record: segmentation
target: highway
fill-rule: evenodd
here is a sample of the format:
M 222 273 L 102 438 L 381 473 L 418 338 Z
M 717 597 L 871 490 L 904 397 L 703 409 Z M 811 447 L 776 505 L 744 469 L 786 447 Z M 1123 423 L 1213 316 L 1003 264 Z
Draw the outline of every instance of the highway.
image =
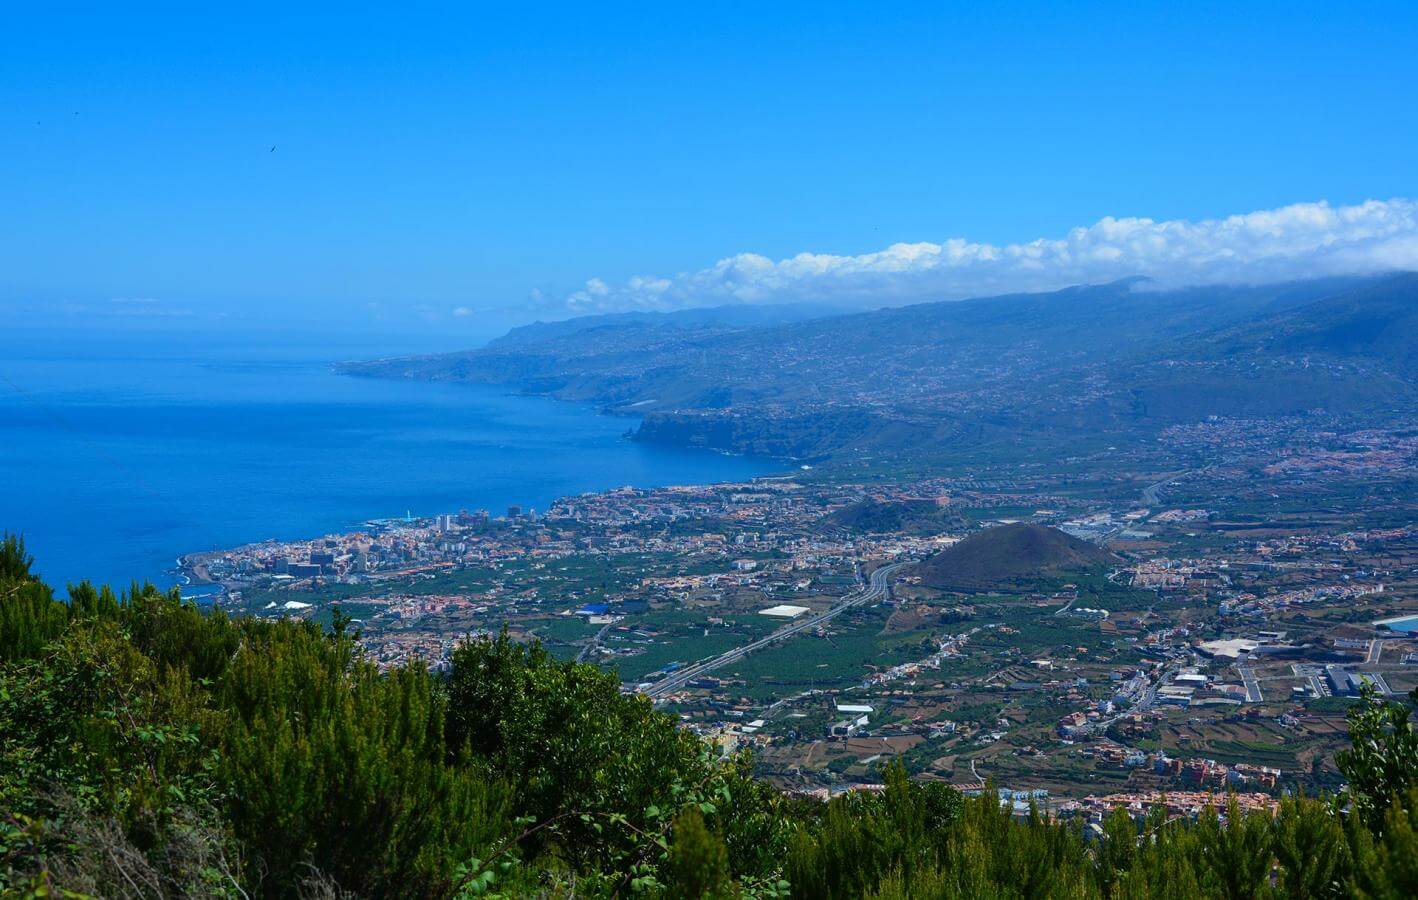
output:
M 575 660 L 577 662 L 582 662 L 587 660 L 603 640 L 610 629 L 613 623 L 607 623 L 598 632 L 586 645 L 582 647 Z
M 803 617 L 766 637 L 681 669 L 644 689 L 643 693 L 652 698 L 662 697 L 683 687 L 690 681 L 744 657 L 755 651 L 787 639 L 798 633 L 829 621 L 849 609 L 876 602 L 886 597 L 890 589 L 890 576 L 910 562 L 900 562 L 881 567 L 871 573 L 866 587 L 824 612 Z
M 1161 503 L 1161 490 L 1175 481 L 1187 476 L 1199 474 L 1210 470 L 1212 466 L 1205 466 L 1199 469 L 1187 470 L 1181 470 L 1169 474 L 1162 479 L 1148 486 L 1142 491 L 1141 498 L 1142 502 L 1145 506 L 1152 507 Z
M 1166 475 L 1163 479 L 1148 486 L 1142 491 L 1141 498 L 1143 504 L 1149 507 L 1160 504 L 1160 491 L 1178 477 L 1188 474 L 1186 469 Z

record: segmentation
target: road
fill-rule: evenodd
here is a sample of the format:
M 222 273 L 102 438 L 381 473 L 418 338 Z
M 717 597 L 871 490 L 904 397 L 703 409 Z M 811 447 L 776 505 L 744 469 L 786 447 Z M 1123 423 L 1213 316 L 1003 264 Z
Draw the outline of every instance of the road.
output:
M 1307 681 L 1312 696 L 1318 698 L 1331 696 L 1327 686 L 1315 667 L 1310 665 L 1296 663 L 1291 665 L 1292 674 Z
M 1181 660 L 1173 660 L 1168 663 L 1155 682 L 1149 680 L 1148 686 L 1130 709 L 1121 711 L 1107 718 L 1101 719 L 1091 724 L 1089 729 L 1094 733 L 1102 733 L 1115 722 L 1127 715 L 1152 709 L 1158 704 L 1158 689 L 1179 671 L 1183 664 Z
M 1246 702 L 1255 703 L 1263 702 L 1263 695 L 1253 670 L 1246 668 L 1238 667 L 1238 671 L 1241 676 L 1246 693 Z
M 596 634 L 580 651 L 575 660 L 577 662 L 582 662 L 588 659 L 604 638 L 613 623 L 607 623 Z
M 1182 470 L 1171 473 L 1159 481 L 1148 486 L 1142 491 L 1141 498 L 1143 505 L 1150 507 L 1156 506 L 1161 503 L 1160 491 L 1173 482 L 1183 477 L 1199 474 L 1208 471 L 1212 466 L 1206 466 L 1199 469 L 1189 470 Z
M 970 775 L 971 781 L 957 782 L 953 782 L 952 785 L 956 790 L 965 791 L 971 791 L 982 790 L 985 785 L 984 779 L 981 777 L 976 768 L 975 760 L 972 757 L 969 761 Z
M 1366 664 L 1377 664 L 1380 660 L 1381 655 L 1383 648 L 1383 641 L 1376 639 L 1370 641 L 1366 660 Z
M 900 562 L 882 567 L 872 572 L 866 587 L 824 612 L 802 618 L 766 637 L 674 672 L 645 689 L 643 693 L 652 698 L 658 698 L 684 687 L 688 682 L 742 658 L 755 651 L 787 639 L 805 630 L 817 627 L 850 609 L 881 600 L 888 595 L 890 588 L 890 576 L 910 562 Z
M 1142 491 L 1141 498 L 1144 505 L 1150 507 L 1158 505 L 1160 501 L 1160 491 L 1178 477 L 1187 474 L 1186 470 L 1168 474 L 1161 480 L 1148 486 Z
M 1320 677 L 1312 674 L 1307 677 L 1313 696 L 1319 698 L 1331 696 L 1331 693 L 1328 687 Z

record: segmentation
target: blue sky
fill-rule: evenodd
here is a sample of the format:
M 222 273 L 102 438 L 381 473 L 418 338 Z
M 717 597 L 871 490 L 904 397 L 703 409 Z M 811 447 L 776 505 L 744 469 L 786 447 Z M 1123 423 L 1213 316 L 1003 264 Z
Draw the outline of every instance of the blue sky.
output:
M 1322 200 L 1342 209 L 1371 199 L 1418 198 L 1418 8 L 1413 4 L 890 4 L 473 5 L 370 8 L 309 4 L 210 12 L 199 5 L 33 4 L 7 12 L 0 51 L 0 300 L 15 316 L 214 315 L 415 322 L 445 330 L 561 313 L 569 296 L 588 309 L 644 304 L 635 276 L 665 276 L 679 305 L 724 299 L 688 276 L 745 253 L 776 261 L 806 252 L 856 259 L 896 244 L 966 239 L 995 247 L 1057 237 L 1110 216 L 1195 221 Z M 842 302 L 904 301 L 943 287 L 931 280 L 893 293 L 877 279 L 844 286 Z M 1391 228 L 1381 258 L 1404 260 L 1413 210 L 1379 210 Z M 822 281 L 783 283 L 776 268 L 772 285 L 742 298 L 809 299 Z

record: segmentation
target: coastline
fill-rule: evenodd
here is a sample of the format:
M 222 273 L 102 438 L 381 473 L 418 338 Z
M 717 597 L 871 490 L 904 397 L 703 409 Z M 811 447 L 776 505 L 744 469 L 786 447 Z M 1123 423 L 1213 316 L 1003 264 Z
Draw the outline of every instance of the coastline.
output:
M 211 593 L 202 595 L 202 599 L 217 600 L 243 591 L 247 585 L 236 579 L 225 580 L 210 571 L 212 563 L 235 554 L 248 553 L 322 541 L 350 541 L 355 535 L 379 534 L 400 529 L 419 529 L 436 528 L 439 520 L 455 518 L 453 512 L 443 512 L 430 516 L 365 520 L 358 525 L 311 536 L 280 540 L 273 538 L 242 543 L 223 549 L 188 552 L 177 557 L 175 573 L 192 586 L 213 589 Z M 721 486 L 762 482 L 781 483 L 801 475 L 797 465 L 785 470 L 751 475 L 743 479 L 712 480 L 654 485 L 624 485 L 557 497 L 547 509 L 555 510 L 559 505 L 588 497 L 603 498 L 627 489 L 639 491 L 715 489 Z M 497 527 L 516 526 L 516 520 L 504 517 L 486 520 L 488 525 Z M 405 573 L 396 572 L 370 573 L 369 580 L 382 580 Z M 469 512 L 465 508 L 455 517 L 461 519 Z M 541 521 L 533 516 L 527 516 L 527 522 Z
M 733 481 L 790 467 L 780 461 L 693 452 L 632 442 L 624 434 L 639 423 L 586 401 L 570 401 L 488 385 L 444 385 L 336 377 L 328 358 L 255 344 L 210 359 L 204 353 L 151 357 L 116 352 L 80 360 L 66 344 L 43 354 L 22 374 L 38 390 L 79 382 L 98 386 L 82 402 L 54 401 L 68 428 L 13 403 L 4 409 L 23 427 L 7 432 L 10 469 L 0 480 L 7 493 L 10 527 L 23 529 L 43 572 L 57 584 L 126 584 L 134 578 L 167 588 L 182 584 L 190 593 L 211 588 L 200 552 L 272 537 L 287 539 L 352 528 L 369 519 L 483 506 L 498 511 L 511 504 L 544 508 L 556 498 L 628 484 L 647 486 Z M 98 459 L 87 433 L 105 433 L 122 421 L 124 434 Z M 94 511 L 76 518 L 70 509 Z

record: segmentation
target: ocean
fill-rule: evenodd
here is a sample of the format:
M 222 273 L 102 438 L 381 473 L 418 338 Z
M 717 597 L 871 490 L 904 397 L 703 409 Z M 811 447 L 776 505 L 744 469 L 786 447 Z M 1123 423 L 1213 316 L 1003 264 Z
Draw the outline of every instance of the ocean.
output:
M 0 360 L 0 529 L 23 534 L 41 577 L 58 588 L 83 579 L 125 587 L 134 579 L 167 586 L 177 583 L 176 557 L 189 552 L 229 547 L 269 538 L 300 539 L 351 528 L 370 519 L 484 508 L 498 514 L 511 504 L 543 510 L 558 496 L 617 487 L 733 481 L 784 469 L 780 462 L 630 442 L 623 437 L 636 421 L 606 416 L 587 406 L 512 394 L 502 388 L 362 379 L 333 374 L 333 361 L 455 349 L 428 342 L 349 339 L 312 345 L 290 340 L 174 338 L 166 341 L 48 335 L 7 342 Z

